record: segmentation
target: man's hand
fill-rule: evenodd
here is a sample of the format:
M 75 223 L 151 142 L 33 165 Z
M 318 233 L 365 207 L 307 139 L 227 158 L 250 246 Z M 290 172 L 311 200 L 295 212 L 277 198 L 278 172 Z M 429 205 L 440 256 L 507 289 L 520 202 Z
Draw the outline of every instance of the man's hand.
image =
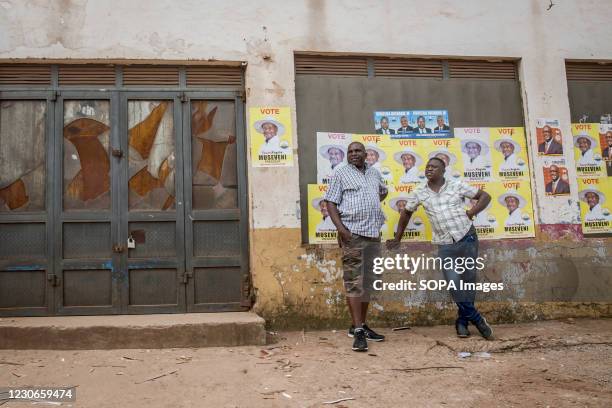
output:
M 342 229 L 338 231 L 339 243 L 341 247 L 343 245 L 341 244 L 346 244 L 350 242 L 352 238 L 351 232 L 346 228 L 342 228 Z
M 401 241 L 397 240 L 394 238 L 395 239 L 390 239 L 386 241 L 386 247 L 391 250 L 399 248 L 400 242 Z
M 471 209 L 467 210 L 466 209 L 466 214 L 469 219 L 472 220 L 473 220 L 475 214 L 473 213 Z

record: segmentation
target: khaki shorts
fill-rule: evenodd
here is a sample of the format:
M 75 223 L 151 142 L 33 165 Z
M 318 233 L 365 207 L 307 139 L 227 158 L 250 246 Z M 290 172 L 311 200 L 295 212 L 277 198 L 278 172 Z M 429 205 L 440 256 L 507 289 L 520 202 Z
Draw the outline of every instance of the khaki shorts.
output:
M 369 301 L 372 290 L 372 284 L 374 280 L 373 266 L 374 258 L 380 257 L 381 247 L 380 238 L 375 238 L 365 237 L 355 234 L 351 234 L 353 239 L 347 244 L 343 244 L 342 249 L 343 279 L 347 297 L 360 297 L 365 301 Z

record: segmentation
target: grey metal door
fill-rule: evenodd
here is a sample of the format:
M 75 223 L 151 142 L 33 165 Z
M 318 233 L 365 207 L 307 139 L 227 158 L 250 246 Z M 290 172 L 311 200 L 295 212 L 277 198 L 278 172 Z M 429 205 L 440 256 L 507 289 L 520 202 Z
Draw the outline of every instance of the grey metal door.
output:
M 63 91 L 57 99 L 55 105 L 55 132 L 53 164 L 53 205 L 54 313 L 59 314 L 110 314 L 122 312 L 118 282 L 122 279 L 120 253 L 112 251 L 119 239 L 118 177 L 121 163 L 111 152 L 119 145 L 118 123 L 119 102 L 117 93 L 94 91 Z
M 244 104 L 239 91 L 210 92 L 65 90 L 57 92 L 2 92 L 0 101 L 0 315 L 75 315 L 240 310 L 250 307 L 250 279 L 248 261 L 246 179 L 246 152 L 244 128 Z
M 53 285 L 55 281 L 53 262 L 53 224 L 51 192 L 53 188 L 52 179 L 47 175 L 52 174 L 53 134 L 53 94 L 49 92 L 5 92 L 0 92 L 0 313 L 5 316 L 33 315 L 45 315 L 51 313 L 53 302 Z
M 120 269 L 124 272 L 120 285 L 123 311 L 129 313 L 181 312 L 186 310 L 184 278 L 185 272 L 184 215 L 182 123 L 181 101 L 177 92 L 126 92 L 121 97 L 121 146 L 122 156 L 119 180 L 120 245 L 121 261 Z
M 237 92 L 211 92 L 203 93 L 191 92 L 184 95 L 183 113 L 184 123 L 184 136 L 183 149 L 185 161 L 185 231 L 187 310 L 194 311 L 240 310 L 250 307 L 248 255 L 246 181 L 246 151 L 244 129 L 244 114 L 243 101 Z

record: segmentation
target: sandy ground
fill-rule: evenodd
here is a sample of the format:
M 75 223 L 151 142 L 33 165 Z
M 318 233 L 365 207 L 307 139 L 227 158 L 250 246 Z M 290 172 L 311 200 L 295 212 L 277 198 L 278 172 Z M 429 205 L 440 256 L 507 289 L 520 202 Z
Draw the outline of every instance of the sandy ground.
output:
M 77 402 L 60 405 L 83 407 L 418 407 L 548 407 L 612 407 L 612 320 L 570 320 L 494 326 L 497 340 L 487 341 L 474 334 L 470 339 L 457 339 L 451 326 L 417 327 L 403 331 L 379 330 L 389 338 L 384 343 L 371 343 L 369 353 L 356 353 L 350 350 L 351 341 L 345 331 L 283 332 L 271 336 L 274 342 L 264 347 L 209 348 L 199 349 L 57 351 L 0 350 L 0 386 L 37 385 L 77 385 Z M 31 406 L 32 402 L 22 403 L 8 402 L 5 406 Z M 460 358 L 458 352 L 473 352 L 470 357 Z M 331 404 L 324 403 L 345 398 L 353 399 Z

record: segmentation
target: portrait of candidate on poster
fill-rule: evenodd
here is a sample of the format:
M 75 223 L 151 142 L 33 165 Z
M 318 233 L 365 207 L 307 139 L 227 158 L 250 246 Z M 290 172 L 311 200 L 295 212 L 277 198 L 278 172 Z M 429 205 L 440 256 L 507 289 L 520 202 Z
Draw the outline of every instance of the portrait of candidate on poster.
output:
M 546 195 L 569 195 L 570 191 L 569 178 L 567 168 L 563 166 L 555 164 L 551 164 L 550 166 L 543 166 L 543 172 Z
M 578 194 L 580 202 L 582 226 L 584 234 L 595 234 L 608 236 L 612 236 L 612 213 L 609 200 L 612 196 L 612 183 L 607 176 L 598 178 L 586 178 L 578 179 Z
M 600 124 L 599 131 L 600 150 L 601 150 L 605 168 L 605 173 L 608 177 L 612 177 L 612 124 Z
M 563 155 L 563 149 L 562 134 L 560 128 L 559 120 L 555 119 L 538 119 L 536 123 L 536 136 L 538 147 L 538 154 L 542 155 L 559 156 Z
M 337 243 L 337 230 L 330 217 L 324 195 L 327 189 L 327 185 L 317 184 L 308 184 L 308 221 L 309 243 Z
M 347 162 L 347 152 L 349 144 L 352 142 L 353 135 L 349 133 L 341 133 L 317 132 L 317 182 L 320 184 L 329 184 L 334 170 L 346 164 Z
M 448 110 L 399 110 L 397 111 L 376 111 L 374 114 L 374 129 L 377 134 L 391 135 L 392 138 L 437 138 L 452 137 L 448 114 Z
M 251 147 L 251 156 L 253 167 L 284 167 L 293 166 L 292 132 L 290 112 L 290 107 L 250 107 L 249 123 Z
M 492 165 L 491 164 L 489 128 L 455 128 L 455 137 L 460 140 L 461 149 L 463 161 L 463 176 L 469 181 L 491 181 Z
M 600 125 L 595 123 L 573 123 L 572 130 L 576 171 L 578 177 L 601 177 L 605 175 L 605 162 L 602 157 L 600 130 Z
M 496 177 L 501 180 L 528 180 L 529 176 L 529 171 L 527 157 L 525 136 L 523 128 L 491 128 L 490 135 L 493 148 L 491 157 L 493 162 L 494 173 Z

